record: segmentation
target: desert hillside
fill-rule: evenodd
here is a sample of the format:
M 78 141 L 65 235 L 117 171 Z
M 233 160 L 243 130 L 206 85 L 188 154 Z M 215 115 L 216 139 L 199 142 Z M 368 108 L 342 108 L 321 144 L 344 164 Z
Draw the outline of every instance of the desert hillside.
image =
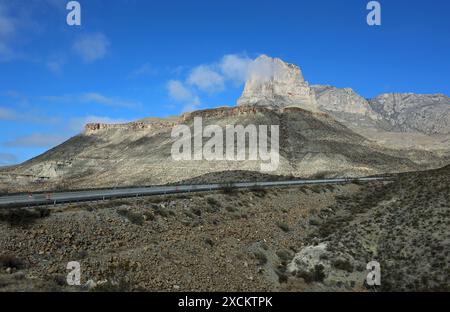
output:
M 437 170 L 402 174 L 390 182 L 373 182 L 368 184 L 330 185 L 220 192 L 64 205 L 49 209 L 41 208 L 34 210 L 3 210 L 0 216 L 0 244 L 2 248 L 0 259 L 0 290 L 77 290 L 65 286 L 66 262 L 77 260 L 82 264 L 84 290 L 207 291 L 324 291 L 369 291 L 364 282 L 367 273 L 365 265 L 374 259 L 381 264 L 382 290 L 448 290 L 450 257 L 448 239 L 450 191 L 450 167 Z
M 329 86 L 309 85 L 298 66 L 263 55 L 254 61 L 270 66 L 273 71 L 272 76 L 268 77 L 255 74 L 249 77 L 236 106 L 201 110 L 168 118 L 147 118 L 125 124 L 87 124 L 84 132 L 39 156 L 19 165 L 0 169 L 0 193 L 20 192 L 163 184 L 195 179 L 219 172 L 238 170 L 252 172 L 260 170 L 262 161 L 208 161 L 204 160 L 174 161 L 171 154 L 171 148 L 175 140 L 170 136 L 175 125 L 188 125 L 192 131 L 194 117 L 202 117 L 203 126 L 217 125 L 223 128 L 228 125 L 279 126 L 279 166 L 270 174 L 306 178 L 318 176 L 327 177 L 352 177 L 438 168 L 448 164 L 450 160 L 449 120 L 450 112 L 449 98 L 443 95 L 385 94 L 370 100 L 365 99 L 349 88 L 342 89 Z
M 33 159 L 21 165 L 3 170 L 0 176 L 3 192 L 27 191 L 48 189 L 52 190 L 139 185 L 148 185 L 172 183 L 216 172 L 239 170 L 254 171 L 260 170 L 260 161 L 173 161 L 170 152 L 174 141 L 171 137 L 172 127 L 176 124 L 186 124 L 192 128 L 194 117 L 202 117 L 204 126 L 214 124 L 224 127 L 229 124 L 250 125 L 278 125 L 280 129 L 280 164 L 277 170 L 271 173 L 305 178 L 317 176 L 329 177 L 356 176 L 365 176 L 383 173 L 407 171 L 442 166 L 445 161 L 430 151 L 389 149 L 356 133 L 325 113 L 316 113 L 293 107 L 278 109 L 250 106 L 241 106 L 233 108 L 221 108 L 201 111 L 185 114 L 177 120 L 151 120 L 121 125 L 87 125 L 85 132 Z

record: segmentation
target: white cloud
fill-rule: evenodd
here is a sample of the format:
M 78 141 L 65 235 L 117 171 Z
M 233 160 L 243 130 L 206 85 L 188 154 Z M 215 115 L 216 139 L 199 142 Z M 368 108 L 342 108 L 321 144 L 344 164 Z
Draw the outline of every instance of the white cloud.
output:
M 196 95 L 184 85 L 181 81 L 176 80 L 172 80 L 168 82 L 167 87 L 169 93 L 169 97 L 174 100 L 180 102 L 184 104 L 182 111 L 183 112 L 193 111 L 199 107 L 201 103 L 200 98 Z
M 8 14 L 7 9 L 5 3 L 0 2 L 0 61 L 8 61 L 14 58 L 14 52 L 11 45 L 11 41 L 13 37 L 17 31 L 17 20 L 13 18 Z
M 18 111 L 8 108 L 0 107 L 0 120 L 9 121 L 19 122 L 23 123 L 44 124 L 48 125 L 49 124 L 56 124 L 60 121 L 59 118 L 46 116 L 42 115 L 35 111 L 28 111 L 26 110 L 22 111 Z
M 6 165 L 10 165 L 16 163 L 17 163 L 18 160 L 16 155 L 9 153 L 0 153 L 0 166 Z
M 7 44 L 3 43 L 0 40 L 0 62 L 8 61 L 14 58 L 14 53 L 13 51 Z
M 239 84 L 243 83 L 247 80 L 254 79 L 265 80 L 269 80 L 280 73 L 283 69 L 281 63 L 265 55 L 261 55 L 254 59 L 251 59 L 246 56 L 242 56 L 235 54 L 230 54 L 223 57 L 219 65 L 221 72 L 226 79 L 234 81 Z
M 187 101 L 192 99 L 193 95 L 191 91 L 187 88 L 184 85 L 181 81 L 176 80 L 172 80 L 168 82 L 167 87 L 169 94 L 170 98 L 171 98 L 177 101 Z
M 0 120 L 14 120 L 18 117 L 16 112 L 10 109 L 6 108 L 0 107 Z
M 218 92 L 224 90 L 225 82 L 224 77 L 215 70 L 210 66 L 204 65 L 200 65 L 192 70 L 187 79 L 187 83 L 192 86 L 195 86 L 201 90 L 210 93 Z
M 229 82 L 239 86 L 249 79 L 270 79 L 278 72 L 279 68 L 277 64 L 273 59 L 266 56 L 260 56 L 254 60 L 245 55 L 233 54 L 226 54 L 218 62 L 200 65 L 192 69 L 184 82 L 179 80 L 172 80 L 168 82 L 167 87 L 170 98 L 176 101 L 185 103 L 184 111 L 193 110 L 199 107 L 200 103 L 200 99 L 197 93 L 205 92 L 211 94 L 223 91 Z
M 91 34 L 85 35 L 81 37 L 73 44 L 73 48 L 76 53 L 86 62 L 92 62 L 100 59 L 104 57 L 107 53 L 110 45 L 109 41 L 104 34 L 100 33 Z
M 245 56 L 241 56 L 234 54 L 224 55 L 219 65 L 221 71 L 226 78 L 235 82 L 238 84 L 244 83 L 248 77 L 249 67 L 253 60 Z
M 128 79 L 135 79 L 142 76 L 147 76 L 154 75 L 157 73 L 156 69 L 152 67 L 153 66 L 148 63 L 146 63 L 132 71 L 128 76 Z
M 269 57 L 265 55 L 261 55 L 261 56 L 257 58 L 249 64 L 248 75 L 247 79 L 258 80 L 266 81 L 271 79 L 275 76 L 279 74 L 283 69 L 281 63 L 277 62 L 274 62 L 274 59 Z
M 117 107 L 132 108 L 140 107 L 142 103 L 138 102 L 114 97 L 109 97 L 99 93 L 91 92 L 93 93 L 88 93 L 82 94 L 80 98 L 82 102 L 93 103 L 101 104 L 104 105 Z
M 15 147 L 36 148 L 47 148 L 55 146 L 64 142 L 67 138 L 63 136 L 57 135 L 38 133 L 34 133 L 29 135 L 20 137 L 4 143 L 5 146 L 10 147 Z
M 57 74 L 61 73 L 62 69 L 66 62 L 66 58 L 60 55 L 58 56 L 53 56 L 47 61 L 46 66 L 49 70 L 55 74 Z
M 46 65 L 49 70 L 54 73 L 60 73 L 63 65 L 64 65 L 64 63 L 56 61 L 48 61 Z
M 41 99 L 47 101 L 59 103 L 88 103 L 99 104 L 114 107 L 130 108 L 130 109 L 142 107 L 142 103 L 138 101 L 131 100 L 115 97 L 107 96 L 97 92 L 88 92 L 88 93 L 69 95 L 50 95 L 38 97 Z
M 16 27 L 14 19 L 11 18 L 7 16 L 0 9 L 0 39 L 4 39 L 10 37 L 15 33 Z

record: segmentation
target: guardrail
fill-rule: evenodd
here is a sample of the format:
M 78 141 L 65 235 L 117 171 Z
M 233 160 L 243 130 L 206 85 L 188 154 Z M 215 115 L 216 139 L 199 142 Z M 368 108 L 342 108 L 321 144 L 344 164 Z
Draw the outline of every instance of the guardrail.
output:
M 0 208 L 27 207 L 45 205 L 53 205 L 74 202 L 92 201 L 125 198 L 182 193 L 215 191 L 227 188 L 238 189 L 242 189 L 258 187 L 266 188 L 267 187 L 275 187 L 303 185 L 334 184 L 361 182 L 367 182 L 383 180 L 389 180 L 389 177 L 367 177 L 363 178 L 320 179 L 312 180 L 296 180 L 284 181 L 262 182 L 241 182 L 229 184 L 182 185 L 174 186 L 162 186 L 122 189 L 109 189 L 103 190 L 81 191 L 40 194 L 18 195 L 0 196 Z

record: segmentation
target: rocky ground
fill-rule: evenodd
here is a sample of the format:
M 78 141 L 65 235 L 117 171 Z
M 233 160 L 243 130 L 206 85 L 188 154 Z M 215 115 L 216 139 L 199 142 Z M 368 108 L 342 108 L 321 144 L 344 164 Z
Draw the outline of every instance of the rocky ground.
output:
M 450 194 L 449 167 L 434 171 L 401 175 L 393 182 L 375 182 L 368 184 L 331 185 L 236 191 L 225 190 L 221 192 L 76 204 L 30 210 L 5 210 L 0 213 L 0 291 L 112 291 L 116 290 L 135 291 L 366 291 L 372 289 L 365 284 L 367 262 L 375 260 L 380 262 L 382 275 L 382 290 L 449 290 L 450 262 L 449 212 Z M 82 287 L 66 286 L 66 266 L 69 261 L 80 261 Z

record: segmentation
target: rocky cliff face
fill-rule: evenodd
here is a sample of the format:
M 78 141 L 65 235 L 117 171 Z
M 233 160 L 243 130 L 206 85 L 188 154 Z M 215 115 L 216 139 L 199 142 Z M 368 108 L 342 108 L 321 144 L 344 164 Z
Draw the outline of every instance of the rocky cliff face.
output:
M 255 60 L 251 65 L 249 71 L 249 78 L 246 83 L 242 96 L 237 102 L 238 106 L 245 105 L 254 105 L 281 108 L 279 107 L 295 106 L 314 111 L 318 111 L 317 103 L 313 91 L 305 80 L 299 67 L 295 65 L 286 63 L 277 58 L 273 58 L 263 55 Z
M 430 95 L 403 93 L 382 94 L 373 99 L 368 100 L 358 94 L 352 88 L 337 88 L 332 86 L 318 85 L 311 86 L 305 81 L 302 72 L 298 66 L 286 63 L 279 59 L 261 55 L 250 66 L 249 73 L 242 96 L 237 102 L 238 106 L 248 105 L 253 106 L 263 106 L 269 108 L 281 108 L 291 106 L 299 107 L 314 112 L 324 111 L 355 130 L 359 127 L 370 128 L 376 131 L 419 133 L 427 135 L 450 135 L 450 98 L 442 94 Z
M 167 128 L 168 127 L 173 126 L 177 123 L 176 121 L 162 120 L 161 121 L 141 122 L 133 122 L 121 124 L 116 124 L 94 123 L 89 123 L 85 125 L 85 129 L 84 134 L 89 135 L 94 134 L 100 131 L 107 130 L 114 130 L 135 131 L 144 130 L 155 131 Z
M 388 121 L 391 125 L 397 128 L 401 131 L 417 131 L 428 134 L 450 134 L 450 98 L 442 94 L 425 94 L 403 93 L 391 93 L 389 94 L 382 94 L 370 100 L 370 104 L 375 111 L 384 119 Z
M 380 116 L 372 109 L 367 100 L 358 94 L 351 88 L 337 88 L 332 86 L 320 85 L 315 85 L 311 87 L 314 91 L 320 109 L 324 111 L 355 114 L 369 117 L 375 120 L 380 119 Z

